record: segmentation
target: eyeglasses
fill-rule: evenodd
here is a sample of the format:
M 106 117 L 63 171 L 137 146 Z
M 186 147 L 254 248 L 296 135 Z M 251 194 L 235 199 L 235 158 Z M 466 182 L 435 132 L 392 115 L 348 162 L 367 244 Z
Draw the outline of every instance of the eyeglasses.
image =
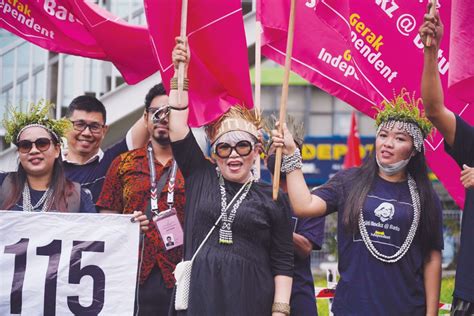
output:
M 88 127 L 91 133 L 100 133 L 105 125 L 97 123 L 97 122 L 88 123 L 83 120 L 78 120 L 74 121 L 71 121 L 75 130 L 82 132 Z
M 252 143 L 246 140 L 243 140 L 238 142 L 235 146 L 231 146 L 230 144 L 226 143 L 220 143 L 216 145 L 215 150 L 216 155 L 221 158 L 227 158 L 231 155 L 232 151 L 233 150 L 234 150 L 242 157 L 248 156 L 252 151 L 253 147 Z
M 20 153 L 29 153 L 31 150 L 34 143 L 36 145 L 35 146 L 40 152 L 44 152 L 48 150 L 50 147 L 52 140 L 48 138 L 39 138 L 34 141 L 33 142 L 29 140 L 22 140 L 17 143 L 17 146 Z

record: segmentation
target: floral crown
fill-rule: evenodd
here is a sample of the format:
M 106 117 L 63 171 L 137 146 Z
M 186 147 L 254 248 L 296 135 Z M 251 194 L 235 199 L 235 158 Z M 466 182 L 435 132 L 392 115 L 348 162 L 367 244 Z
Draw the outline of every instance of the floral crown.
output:
M 36 126 L 44 128 L 54 136 L 59 143 L 64 135 L 65 135 L 66 131 L 71 130 L 72 124 L 68 119 L 64 118 L 56 120 L 49 117 L 50 109 L 54 108 L 53 104 L 49 102 L 44 103 L 43 101 L 40 101 L 36 104 L 32 104 L 27 112 L 16 111 L 15 109 L 10 109 L 10 119 L 3 119 L 3 124 L 6 131 L 5 140 L 8 143 L 17 143 L 19 137 L 24 130 L 29 127 Z
M 231 107 L 228 111 L 215 121 L 206 126 L 206 132 L 212 145 L 221 136 L 226 133 L 232 131 L 244 131 L 249 133 L 259 139 L 259 134 L 258 132 L 262 123 L 260 114 L 255 110 L 250 110 L 241 105 L 236 105 Z
M 381 102 L 380 106 L 375 106 L 374 108 L 378 112 L 375 118 L 376 124 L 378 126 L 383 122 L 392 120 L 397 121 L 413 123 L 419 127 L 423 134 L 424 138 L 430 135 L 433 128 L 433 126 L 429 120 L 425 116 L 424 110 L 420 110 L 419 106 L 422 102 L 421 98 L 415 99 L 415 93 L 411 96 L 404 87 L 398 96 L 394 94 L 394 99 L 387 101 L 385 100 Z
M 404 87 L 398 96 L 394 94 L 394 99 L 387 101 L 383 100 L 379 107 L 374 107 L 378 112 L 375 118 L 377 128 L 377 135 L 382 127 L 392 129 L 396 124 L 413 138 L 416 150 L 420 152 L 423 150 L 423 140 L 430 135 L 433 128 L 431 122 L 427 119 L 423 110 L 420 110 L 419 105 L 422 101 L 421 98 L 416 99 L 414 95 L 410 96 L 410 95 Z

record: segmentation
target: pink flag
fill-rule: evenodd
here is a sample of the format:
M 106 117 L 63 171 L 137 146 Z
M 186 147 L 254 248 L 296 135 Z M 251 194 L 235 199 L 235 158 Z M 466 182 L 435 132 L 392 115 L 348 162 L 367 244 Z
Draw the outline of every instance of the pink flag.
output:
M 91 3 L 87 3 L 83 0 L 39 0 L 35 1 L 19 0 L 0 0 L 0 26 L 10 32 L 15 34 L 32 43 L 51 51 L 110 61 L 114 63 L 129 84 L 136 83 L 157 71 L 157 65 L 152 52 L 147 29 L 143 27 L 129 25 Z
M 403 87 L 410 91 L 417 91 L 417 96 L 421 96 L 419 91 L 423 64 L 423 47 L 418 33 L 426 8 L 427 1 L 396 0 L 388 1 L 370 1 L 310 0 L 297 2 L 296 9 L 292 70 L 323 90 L 343 100 L 373 118 L 375 112 L 372 107 L 383 100 L 392 98 L 394 92 L 399 93 Z M 284 64 L 289 5 L 289 0 L 263 0 L 259 5 L 258 17 L 265 29 L 262 43 L 262 54 L 281 64 Z M 444 151 L 442 138 L 438 132 L 433 139 L 426 142 L 428 164 L 459 205 L 463 205 L 465 191 L 459 181 L 459 168 L 455 163 Z M 438 64 L 446 97 L 444 102 L 454 111 L 470 123 L 474 123 L 474 115 L 472 107 L 447 92 L 447 87 L 449 64 L 449 39 L 445 38 L 441 46 Z M 445 34 L 449 36 L 450 14 L 450 0 L 442 1 L 440 13 L 445 25 Z
M 467 102 L 474 102 L 474 35 L 472 34 L 474 17 L 474 1 L 470 0 L 452 0 L 450 43 L 450 61 L 449 84 L 450 93 L 451 92 Z
M 191 60 L 188 71 L 190 108 L 189 125 L 194 126 L 201 126 L 218 118 L 232 106 L 238 104 L 242 104 L 249 108 L 253 107 L 246 43 L 243 24 L 241 1 L 237 0 L 216 1 L 212 0 L 188 0 L 187 34 L 191 53 Z M 145 0 L 145 10 L 155 51 L 159 64 L 164 84 L 169 90 L 169 83 L 174 71 L 171 58 L 171 53 L 175 43 L 174 38 L 179 35 L 181 14 L 181 1 L 157 0 Z

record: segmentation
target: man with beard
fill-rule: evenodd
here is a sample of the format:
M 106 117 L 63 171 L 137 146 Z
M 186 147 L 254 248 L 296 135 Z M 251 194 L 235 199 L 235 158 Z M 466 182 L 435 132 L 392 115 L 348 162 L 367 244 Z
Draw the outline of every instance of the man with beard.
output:
M 182 259 L 182 224 L 184 220 L 184 179 L 173 159 L 168 131 L 168 119 L 166 115 L 158 115 L 168 106 L 168 97 L 162 83 L 153 87 L 148 93 L 145 100 L 144 122 L 151 136 L 148 144 L 142 148 L 123 153 L 114 160 L 109 168 L 97 206 L 104 213 L 120 213 L 129 214 L 136 210 L 144 212 L 150 217 L 154 215 L 145 234 L 141 250 L 139 283 L 136 307 L 137 315 L 167 315 L 171 299 L 171 294 L 175 281 L 172 273 L 176 264 Z M 170 229 L 169 225 L 159 225 L 161 217 L 178 224 Z M 166 237 L 171 234 L 175 237 L 173 247 L 165 247 Z

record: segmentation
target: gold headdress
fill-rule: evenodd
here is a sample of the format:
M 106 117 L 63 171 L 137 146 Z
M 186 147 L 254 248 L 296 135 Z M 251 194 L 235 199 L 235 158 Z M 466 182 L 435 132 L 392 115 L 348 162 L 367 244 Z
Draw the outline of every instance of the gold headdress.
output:
M 5 140 L 8 143 L 17 143 L 20 135 L 26 128 L 36 126 L 44 128 L 54 136 L 58 142 L 60 142 L 66 131 L 70 129 L 72 126 L 71 122 L 66 118 L 62 118 L 58 120 L 52 119 L 49 116 L 50 109 L 55 106 L 51 103 L 47 102 L 43 105 L 42 100 L 36 104 L 32 104 L 27 113 L 14 110 L 15 109 L 10 110 L 11 118 L 2 120 L 6 131 Z
M 206 129 L 207 134 L 211 143 L 214 144 L 217 139 L 224 134 L 231 131 L 243 131 L 249 133 L 259 139 L 258 131 L 261 127 L 261 119 L 259 114 L 254 110 L 250 110 L 240 105 L 233 106 L 224 114 L 218 119 L 207 126 Z
M 423 101 L 419 98 L 415 100 L 414 93 L 411 97 L 404 87 L 398 96 L 394 94 L 394 99 L 387 101 L 383 101 L 378 107 L 374 107 L 378 112 L 375 118 L 377 128 L 377 135 L 382 127 L 391 130 L 396 124 L 413 138 L 414 144 L 417 151 L 421 152 L 423 147 L 423 140 L 430 135 L 433 127 L 430 121 L 425 116 L 424 111 L 419 109 L 418 105 Z

